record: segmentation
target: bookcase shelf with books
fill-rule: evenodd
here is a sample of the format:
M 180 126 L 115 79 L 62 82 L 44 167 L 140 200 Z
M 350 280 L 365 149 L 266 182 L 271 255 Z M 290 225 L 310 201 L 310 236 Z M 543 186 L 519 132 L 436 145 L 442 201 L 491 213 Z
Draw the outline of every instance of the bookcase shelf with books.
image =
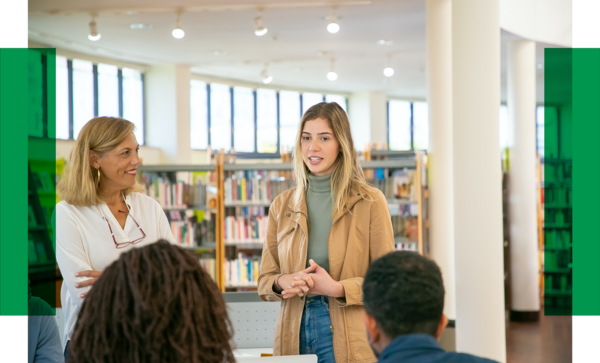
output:
M 292 164 L 288 162 L 276 163 L 224 163 L 225 155 L 217 154 L 212 165 L 164 165 L 141 166 L 141 179 L 146 188 L 146 193 L 156 199 L 164 208 L 174 233 L 180 245 L 199 254 L 200 261 L 211 274 L 222 291 L 255 290 L 259 274 L 263 244 L 266 237 L 268 214 L 271 203 L 279 194 L 295 186 Z M 427 213 L 426 156 L 418 152 L 409 157 L 395 160 L 368 160 L 361 163 L 369 182 L 385 194 L 390 208 L 396 248 L 415 251 L 425 255 L 429 254 Z M 203 227 L 198 226 L 207 220 L 211 222 Z

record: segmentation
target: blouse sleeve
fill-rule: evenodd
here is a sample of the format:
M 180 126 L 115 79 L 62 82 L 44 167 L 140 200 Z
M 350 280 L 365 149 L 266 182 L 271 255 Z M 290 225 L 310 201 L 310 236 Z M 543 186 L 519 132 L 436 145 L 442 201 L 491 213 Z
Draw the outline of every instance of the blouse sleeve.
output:
M 80 308 L 83 301 L 79 294 L 89 291 L 91 287 L 76 288 L 74 284 L 87 280 L 87 277 L 75 277 L 76 273 L 86 270 L 93 270 L 88 256 L 85 250 L 80 232 L 75 220 L 69 208 L 62 203 L 56 205 L 54 216 L 56 228 L 56 259 L 63 278 L 63 284 L 65 284 L 75 304 Z

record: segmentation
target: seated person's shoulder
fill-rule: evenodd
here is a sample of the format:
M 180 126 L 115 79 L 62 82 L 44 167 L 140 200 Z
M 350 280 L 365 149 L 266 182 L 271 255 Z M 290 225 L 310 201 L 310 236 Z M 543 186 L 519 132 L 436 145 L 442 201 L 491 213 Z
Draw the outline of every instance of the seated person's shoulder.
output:
M 499 363 L 496 361 L 492 360 L 465 353 L 447 352 L 446 354 L 446 358 L 442 363 Z

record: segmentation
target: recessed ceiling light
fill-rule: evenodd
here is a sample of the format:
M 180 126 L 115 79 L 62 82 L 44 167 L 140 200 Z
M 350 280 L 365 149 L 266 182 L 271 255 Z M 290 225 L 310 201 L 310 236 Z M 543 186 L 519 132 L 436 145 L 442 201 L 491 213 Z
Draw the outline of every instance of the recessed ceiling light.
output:
M 393 44 L 393 41 L 392 40 L 388 40 L 382 39 L 377 41 L 377 44 L 382 45 L 388 45 L 388 46 Z
M 150 24 L 134 23 L 130 25 L 130 29 L 137 30 L 141 30 L 152 29 L 153 26 Z

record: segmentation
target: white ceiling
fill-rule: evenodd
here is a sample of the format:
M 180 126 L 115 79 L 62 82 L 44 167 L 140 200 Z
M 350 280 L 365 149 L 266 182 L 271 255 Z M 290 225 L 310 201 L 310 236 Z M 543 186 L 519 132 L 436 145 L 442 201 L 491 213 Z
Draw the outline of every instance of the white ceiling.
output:
M 341 29 L 336 35 L 326 32 L 327 21 L 323 18 L 331 13 L 331 8 L 325 2 L 311 0 L 300 2 L 281 1 L 277 2 L 236 0 L 226 3 L 235 6 L 238 10 L 222 10 L 225 0 L 182 0 L 170 2 L 158 0 L 29 0 L 29 39 L 42 43 L 78 52 L 148 64 L 189 64 L 195 73 L 258 83 L 265 63 L 269 63 L 269 72 L 274 78 L 273 85 L 306 89 L 345 92 L 368 91 L 387 91 L 390 96 L 425 100 L 426 92 L 425 64 L 426 58 L 425 33 L 425 0 L 401 0 L 343 1 L 337 12 Z M 253 21 L 259 6 L 264 6 L 263 21 L 269 32 L 263 37 L 255 37 Z M 184 9 L 181 19 L 187 36 L 179 41 L 171 36 L 178 8 Z M 97 12 L 97 27 L 103 38 L 95 43 L 87 39 L 91 11 Z M 339 77 L 334 83 L 326 79 L 331 57 L 336 59 L 335 69 Z M 390 78 L 384 77 L 382 72 L 390 55 L 395 74 Z M 152 24 L 152 30 L 130 30 L 131 23 Z M 502 31 L 503 54 L 506 41 L 519 37 Z M 543 62 L 543 45 L 538 45 L 538 63 Z M 384 46 L 376 44 L 379 39 L 392 40 L 393 44 Z M 543 94 L 538 81 L 538 102 Z M 505 73 L 505 61 L 501 72 Z

